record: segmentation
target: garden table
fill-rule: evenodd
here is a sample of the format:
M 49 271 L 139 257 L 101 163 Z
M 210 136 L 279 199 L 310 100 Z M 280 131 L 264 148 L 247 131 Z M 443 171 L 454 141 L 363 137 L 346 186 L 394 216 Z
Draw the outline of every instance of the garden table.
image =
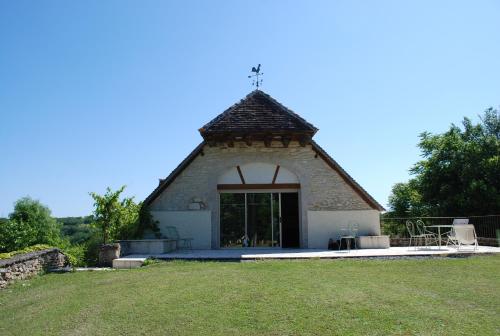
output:
M 425 226 L 425 228 L 437 228 L 438 234 L 438 241 L 439 249 L 441 249 L 441 240 L 442 242 L 441 235 L 441 228 L 451 228 L 454 226 L 452 225 L 431 225 L 429 226 Z

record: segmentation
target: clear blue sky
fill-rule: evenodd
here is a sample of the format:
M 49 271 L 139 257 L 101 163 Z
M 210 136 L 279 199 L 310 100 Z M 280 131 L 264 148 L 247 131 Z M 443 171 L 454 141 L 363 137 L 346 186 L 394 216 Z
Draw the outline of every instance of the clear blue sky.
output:
M 265 91 L 321 129 L 314 138 L 369 192 L 384 206 L 393 184 L 409 179 L 408 168 L 419 159 L 418 134 L 423 131 L 442 132 L 465 116 L 474 118 L 489 106 L 498 107 L 500 100 L 500 1 L 123 1 L 17 1 L 0 2 L 0 216 L 8 216 L 16 199 L 29 195 L 48 205 L 56 216 L 74 216 L 89 214 L 93 204 L 87 192 L 128 185 L 127 193 L 142 201 L 157 185 L 159 177 L 165 177 L 202 140 L 197 129 L 252 90 L 247 75 L 251 66 L 262 63 Z

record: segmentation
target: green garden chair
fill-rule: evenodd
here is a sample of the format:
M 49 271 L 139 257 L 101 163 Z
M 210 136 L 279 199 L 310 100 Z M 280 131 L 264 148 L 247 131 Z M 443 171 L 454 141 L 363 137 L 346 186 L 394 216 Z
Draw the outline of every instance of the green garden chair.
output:
M 193 238 L 181 238 L 175 226 L 167 226 L 165 229 L 165 233 L 166 239 L 171 239 L 176 241 L 177 249 L 192 249 L 192 243 Z

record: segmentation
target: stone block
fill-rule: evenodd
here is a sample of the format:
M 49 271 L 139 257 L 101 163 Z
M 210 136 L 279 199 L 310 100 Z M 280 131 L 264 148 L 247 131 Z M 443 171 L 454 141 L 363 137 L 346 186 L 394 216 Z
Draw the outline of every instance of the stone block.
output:
M 141 267 L 146 259 L 147 258 L 121 258 L 117 259 L 113 259 L 113 268 L 118 269 L 128 269 L 137 268 Z
M 361 249 L 382 249 L 389 248 L 390 246 L 390 241 L 389 236 L 361 236 L 356 238 L 357 247 Z

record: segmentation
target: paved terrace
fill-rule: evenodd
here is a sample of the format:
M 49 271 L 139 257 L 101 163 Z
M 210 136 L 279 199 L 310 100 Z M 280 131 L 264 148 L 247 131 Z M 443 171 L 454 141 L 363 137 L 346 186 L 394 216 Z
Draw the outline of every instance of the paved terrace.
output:
M 146 258 L 151 257 L 166 260 L 208 260 L 235 261 L 274 259 L 308 259 L 313 258 L 318 259 L 361 258 L 383 258 L 406 257 L 446 257 L 472 255 L 479 255 L 500 253 L 500 247 L 479 246 L 475 251 L 471 248 L 466 247 L 459 250 L 451 247 L 444 247 L 438 248 L 437 246 L 424 248 L 393 247 L 386 249 L 353 249 L 349 251 L 345 250 L 297 249 L 229 249 L 207 250 L 181 250 L 165 254 L 149 255 L 129 255 L 115 260 L 117 268 L 128 268 L 140 266 Z

